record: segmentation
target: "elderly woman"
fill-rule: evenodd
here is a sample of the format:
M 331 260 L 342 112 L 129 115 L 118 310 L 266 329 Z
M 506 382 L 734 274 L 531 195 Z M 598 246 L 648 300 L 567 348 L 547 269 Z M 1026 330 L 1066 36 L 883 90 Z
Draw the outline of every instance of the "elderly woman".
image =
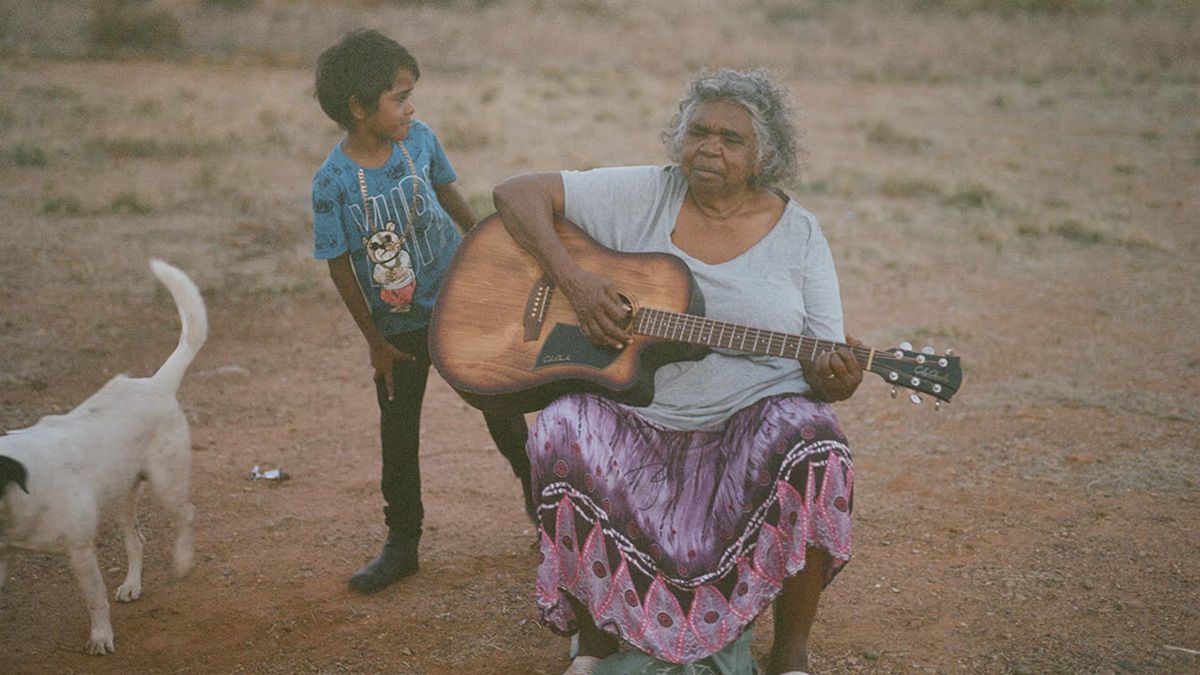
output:
M 805 361 L 713 351 L 701 360 L 667 364 L 655 372 L 655 401 L 640 409 L 586 393 L 560 397 L 541 412 L 528 443 L 542 540 L 536 596 L 545 620 L 560 633 L 579 632 L 579 653 L 567 673 L 586 673 L 615 651 L 619 637 L 655 659 L 677 664 L 706 660 L 740 639 L 760 612 L 774 601 L 775 635 L 768 673 L 788 673 L 808 669 L 808 638 L 820 593 L 849 558 L 853 471 L 846 440 L 829 403 L 851 397 L 863 375 L 850 351 L 839 349 Z M 576 265 L 552 229 L 552 214 L 562 214 L 607 247 L 624 252 L 669 252 L 683 259 L 697 280 L 710 318 L 833 341 L 843 340 L 841 303 L 830 249 L 815 218 L 776 187 L 797 173 L 798 143 L 783 90 L 763 74 L 724 71 L 699 75 L 691 84 L 663 138 L 673 165 L 611 168 L 518 176 L 495 188 L 494 199 L 507 230 L 536 259 L 570 301 L 589 340 L 620 349 L 632 338 L 621 326 L 627 310 L 609 281 Z

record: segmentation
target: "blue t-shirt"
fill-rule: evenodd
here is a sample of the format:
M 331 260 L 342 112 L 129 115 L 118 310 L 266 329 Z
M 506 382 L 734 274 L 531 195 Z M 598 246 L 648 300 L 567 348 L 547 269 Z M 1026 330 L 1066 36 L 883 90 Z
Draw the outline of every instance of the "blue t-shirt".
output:
M 386 336 L 427 327 L 447 265 L 462 238 L 456 224 L 439 202 L 433 187 L 454 182 L 458 178 L 433 131 L 425 124 L 415 119 L 403 143 L 415 166 L 417 176 L 413 177 L 399 143 L 394 142 L 390 159 L 379 168 L 363 168 L 344 154 L 340 142 L 331 152 L 313 178 L 314 257 L 326 261 L 349 252 L 354 273 L 365 296 L 377 329 Z M 373 223 L 369 224 L 358 179 L 361 171 L 373 213 Z

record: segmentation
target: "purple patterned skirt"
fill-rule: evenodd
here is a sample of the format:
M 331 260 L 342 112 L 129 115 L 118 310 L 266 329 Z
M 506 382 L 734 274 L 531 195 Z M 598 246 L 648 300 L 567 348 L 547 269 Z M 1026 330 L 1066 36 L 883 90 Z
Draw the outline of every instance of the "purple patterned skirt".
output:
M 539 414 L 527 445 L 538 508 L 540 546 L 536 597 L 544 619 L 558 632 L 574 633 L 576 617 L 567 593 L 588 608 L 597 625 L 660 660 L 683 664 L 707 657 L 734 641 L 780 592 L 783 580 L 804 568 L 807 547 L 827 549 L 833 559 L 826 584 L 850 558 L 853 468 L 846 440 L 830 406 L 798 395 L 769 396 L 741 410 L 717 427 L 693 432 L 667 429 L 639 415 L 638 409 L 596 396 L 575 393 L 556 400 Z

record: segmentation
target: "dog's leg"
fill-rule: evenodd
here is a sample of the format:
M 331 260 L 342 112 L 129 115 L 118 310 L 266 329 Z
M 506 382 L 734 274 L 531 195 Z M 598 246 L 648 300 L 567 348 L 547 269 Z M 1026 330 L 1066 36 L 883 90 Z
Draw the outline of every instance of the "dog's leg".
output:
M 115 592 L 114 599 L 119 602 L 129 602 L 140 598 L 144 539 L 137 522 L 137 504 L 140 485 L 138 485 L 125 496 L 117 507 L 115 516 L 122 534 L 127 557 L 127 574 L 124 581 Z
M 173 512 L 173 519 L 178 532 L 173 551 L 173 560 L 176 576 L 181 577 L 189 573 L 194 566 L 194 532 L 193 528 L 194 514 L 194 507 L 189 500 L 184 499 Z
M 115 652 L 112 627 L 110 619 L 110 609 L 104 584 L 94 546 L 89 542 L 87 546 L 71 548 L 68 552 L 68 557 L 85 600 L 90 616 L 91 633 L 87 646 L 87 652 L 93 654 L 102 654 Z
M 193 568 L 194 543 L 193 527 L 194 509 L 189 497 L 190 455 L 182 454 L 183 459 L 174 466 L 164 465 L 150 467 L 148 477 L 158 500 L 170 514 L 177 533 L 173 554 L 176 577 L 183 577 Z M 190 443 L 187 447 L 190 453 Z

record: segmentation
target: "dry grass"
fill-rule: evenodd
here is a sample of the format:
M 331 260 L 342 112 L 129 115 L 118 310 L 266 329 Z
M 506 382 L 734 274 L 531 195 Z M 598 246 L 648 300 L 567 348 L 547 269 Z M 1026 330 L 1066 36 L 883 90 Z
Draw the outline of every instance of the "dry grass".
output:
M 459 71 L 493 61 L 534 67 L 545 53 L 558 53 L 558 67 L 623 67 L 634 64 L 661 72 L 685 72 L 713 61 L 712 43 L 721 43 L 719 61 L 729 65 L 773 63 L 811 75 L 853 77 L 873 81 L 932 82 L 1015 78 L 1034 85 L 1067 77 L 1097 77 L 1113 83 L 1124 81 L 1196 82 L 1199 47 L 1196 42 L 1197 7 L 1186 0 L 1148 0 L 1132 3 L 1109 0 L 912 0 L 886 3 L 878 0 L 785 2 L 774 0 L 705 1 L 683 4 L 669 0 L 635 2 L 631 0 L 398 2 L 380 0 L 330 3 L 307 0 L 236 2 L 165 0 L 150 3 L 76 0 L 50 0 L 36 5 L 21 3 L 9 8 L 9 29 L 0 45 L 11 52 L 71 56 L 91 53 L 106 43 L 88 38 L 88 26 L 107 20 L 111 34 L 124 35 L 118 51 L 143 48 L 160 53 L 165 42 L 175 58 L 252 60 L 268 64 L 308 64 L 313 56 L 299 46 L 330 43 L 345 27 L 367 20 L 376 25 L 409 26 L 400 37 L 432 66 Z M 124 19 L 131 14 L 142 16 L 140 33 Z M 179 24 L 179 35 L 162 37 L 172 19 Z M 677 31 L 689 40 L 663 42 L 662 36 Z M 755 40 L 735 39 L 750 33 Z

